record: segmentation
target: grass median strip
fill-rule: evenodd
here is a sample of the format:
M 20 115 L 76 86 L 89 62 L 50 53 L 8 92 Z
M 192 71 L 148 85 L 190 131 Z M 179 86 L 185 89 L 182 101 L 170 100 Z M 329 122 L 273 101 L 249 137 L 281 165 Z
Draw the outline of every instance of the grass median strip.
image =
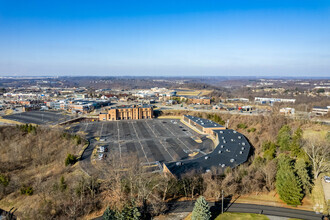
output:
M 233 213 L 228 212 L 221 214 L 214 220 L 251 220 L 268 220 L 270 219 L 266 216 L 261 214 L 247 213 Z

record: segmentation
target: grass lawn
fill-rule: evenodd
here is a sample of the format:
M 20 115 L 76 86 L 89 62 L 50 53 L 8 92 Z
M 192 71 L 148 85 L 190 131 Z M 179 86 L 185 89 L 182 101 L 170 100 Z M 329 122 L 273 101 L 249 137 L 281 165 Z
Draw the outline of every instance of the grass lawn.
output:
M 261 214 L 245 213 L 233 213 L 227 212 L 222 214 L 221 214 L 215 219 L 218 220 L 251 220 L 249 219 L 258 220 L 268 220 L 270 219 L 266 216 Z
M 328 214 L 328 210 L 326 200 L 325 202 L 325 197 L 322 184 L 322 178 L 320 175 L 319 177 L 316 181 L 315 179 L 314 186 L 312 192 L 312 196 L 314 203 L 314 207 L 315 211 L 321 212 L 325 214 Z

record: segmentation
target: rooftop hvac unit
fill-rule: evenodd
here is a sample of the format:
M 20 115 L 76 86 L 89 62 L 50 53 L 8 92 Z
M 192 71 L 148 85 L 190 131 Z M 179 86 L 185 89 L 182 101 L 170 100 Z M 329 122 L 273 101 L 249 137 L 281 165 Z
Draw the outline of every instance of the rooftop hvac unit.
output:
M 243 142 L 242 145 L 245 146 L 245 142 Z
M 236 159 L 230 159 L 230 161 L 232 164 L 235 160 Z

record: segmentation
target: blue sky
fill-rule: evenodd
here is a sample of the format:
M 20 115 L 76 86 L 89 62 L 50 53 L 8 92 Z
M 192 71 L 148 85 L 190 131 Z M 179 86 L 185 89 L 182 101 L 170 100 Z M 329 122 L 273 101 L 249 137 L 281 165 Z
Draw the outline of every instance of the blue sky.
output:
M 247 76 L 330 76 L 330 0 L 275 0 L 227 0 L 207 1 L 181 0 L 124 1 L 42 0 L 0 0 L 0 76 L 17 75 L 147 75 L 176 76 L 202 75 Z

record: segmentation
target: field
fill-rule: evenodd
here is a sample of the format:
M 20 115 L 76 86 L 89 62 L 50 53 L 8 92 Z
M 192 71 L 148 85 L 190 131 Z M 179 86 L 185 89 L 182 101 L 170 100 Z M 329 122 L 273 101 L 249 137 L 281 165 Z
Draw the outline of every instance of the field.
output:
M 65 115 L 60 112 L 52 111 L 31 111 L 29 112 L 25 112 L 3 116 L 3 119 L 5 119 L 28 124 L 47 125 L 54 125 L 67 120 L 71 119 L 71 116 Z
M 213 91 L 209 90 L 197 90 L 183 89 L 179 90 L 181 89 L 177 90 L 177 95 L 180 96 L 206 96 Z
M 94 148 L 101 146 L 108 146 L 107 157 L 103 160 L 96 162 L 96 166 L 104 167 L 104 163 L 119 163 L 124 166 L 123 162 L 127 156 L 137 156 L 138 160 L 142 165 L 147 166 L 154 171 L 160 171 L 160 163 L 179 160 L 201 156 L 213 150 L 213 142 L 204 135 L 199 134 L 183 124 L 179 120 L 161 119 L 163 120 L 155 119 L 154 120 L 122 121 L 99 122 L 81 123 L 72 125 L 66 130 L 73 133 L 84 134 Z M 199 140 L 197 143 L 195 140 Z

